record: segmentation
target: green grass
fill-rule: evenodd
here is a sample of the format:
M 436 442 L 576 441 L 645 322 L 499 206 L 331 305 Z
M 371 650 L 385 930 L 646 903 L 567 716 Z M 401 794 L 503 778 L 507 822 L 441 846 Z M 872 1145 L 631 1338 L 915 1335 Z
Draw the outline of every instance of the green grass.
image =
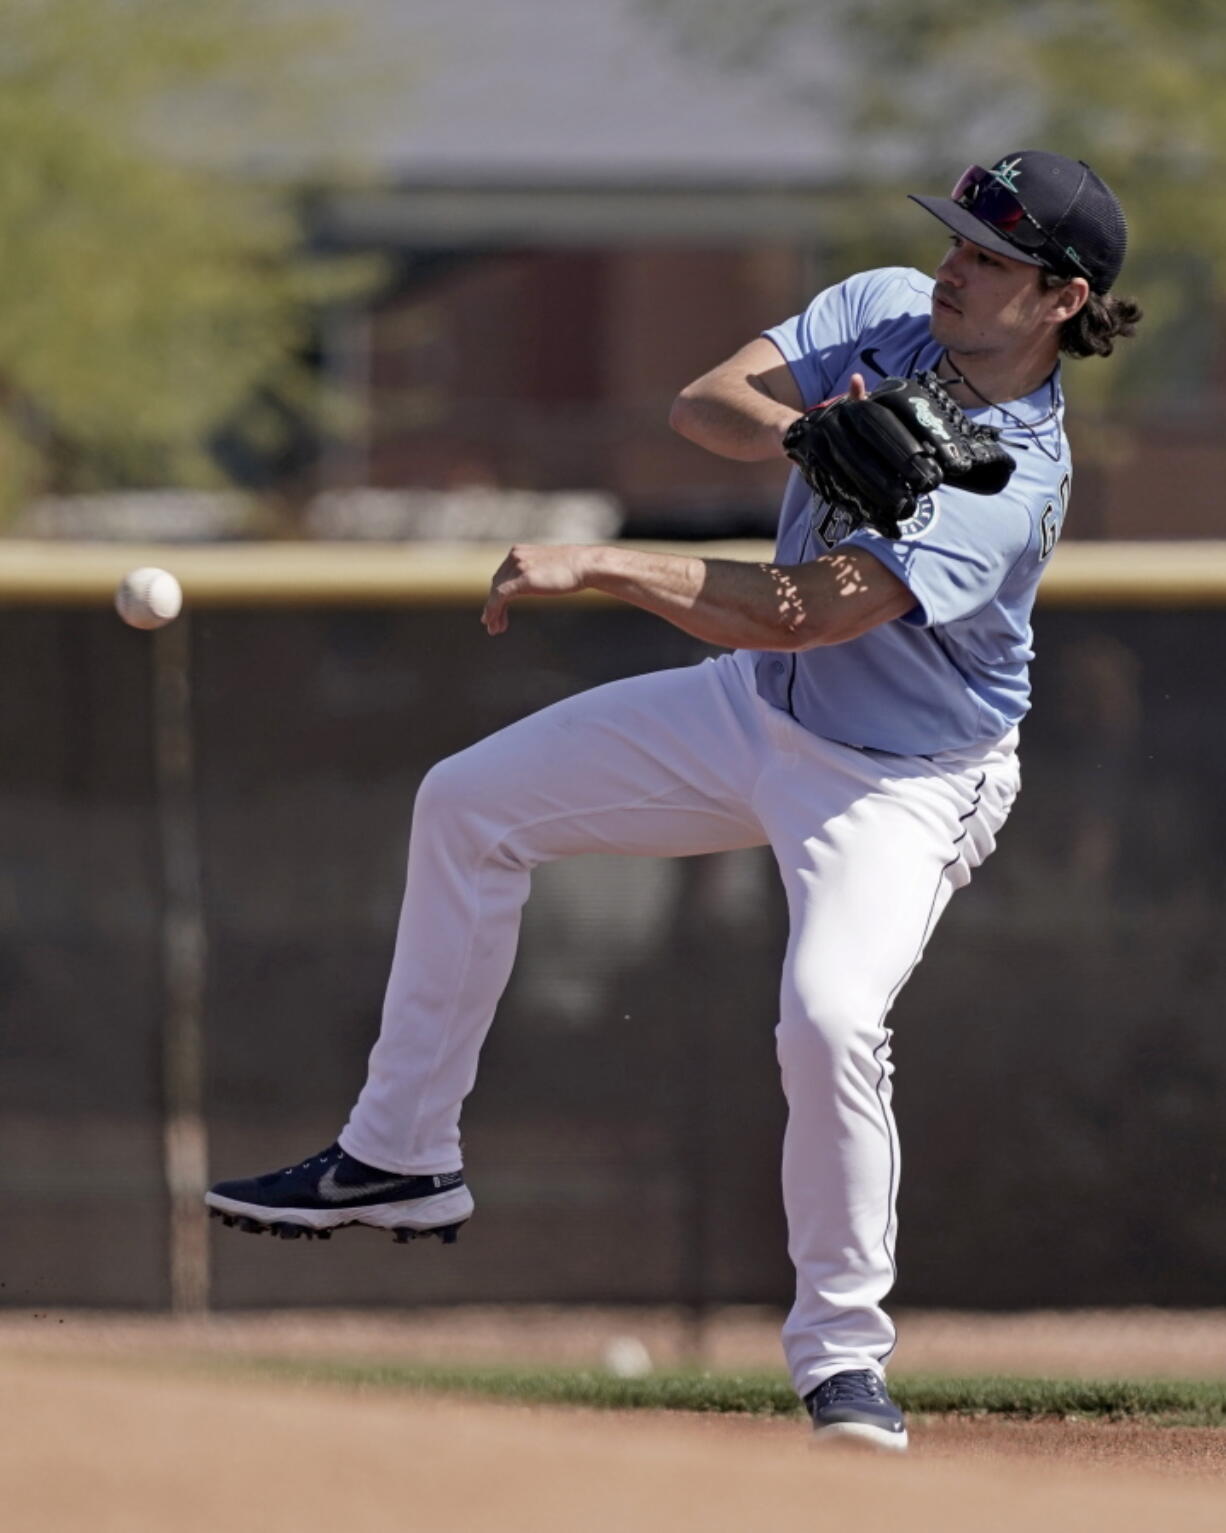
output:
M 221 1365 L 268 1377 L 370 1389 L 452 1394 L 533 1404 L 566 1405 L 615 1410 L 648 1409 L 786 1417 L 798 1414 L 798 1402 L 788 1382 L 778 1374 L 746 1373 L 660 1372 L 641 1379 L 622 1379 L 599 1370 L 530 1367 L 442 1368 L 418 1364 L 329 1361 L 309 1359 L 253 1358 Z M 1226 1427 L 1226 1381 L 1126 1380 L 1085 1381 L 997 1377 L 950 1377 L 930 1375 L 891 1376 L 891 1393 L 903 1408 L 913 1414 L 993 1415 L 1019 1419 L 1076 1417 L 1109 1421 L 1140 1420 L 1152 1423 Z

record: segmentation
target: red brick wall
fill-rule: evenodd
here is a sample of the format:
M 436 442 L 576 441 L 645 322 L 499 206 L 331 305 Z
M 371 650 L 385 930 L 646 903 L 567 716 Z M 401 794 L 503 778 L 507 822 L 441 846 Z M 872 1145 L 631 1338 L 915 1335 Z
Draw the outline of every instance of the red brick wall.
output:
M 632 511 L 703 503 L 772 502 L 783 477 L 780 465 L 741 465 L 714 458 L 679 439 L 666 428 L 669 403 L 682 386 L 774 321 L 794 311 L 799 297 L 798 258 L 787 250 L 737 251 L 654 250 L 525 254 L 494 257 L 457 271 L 432 288 L 382 307 L 372 319 L 369 379 L 373 406 L 368 479 L 381 486 L 433 486 L 490 481 L 514 488 L 602 488 L 618 494 Z

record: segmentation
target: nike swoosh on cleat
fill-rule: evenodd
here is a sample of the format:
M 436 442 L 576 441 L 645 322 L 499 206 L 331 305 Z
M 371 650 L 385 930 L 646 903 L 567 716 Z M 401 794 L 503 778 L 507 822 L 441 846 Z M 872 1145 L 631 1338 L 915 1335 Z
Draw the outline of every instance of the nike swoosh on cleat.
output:
M 333 1165 L 322 1176 L 316 1189 L 318 1198 L 326 1202 L 338 1204 L 372 1196 L 379 1193 L 402 1189 L 406 1179 L 402 1177 L 370 1182 L 354 1186 L 338 1186 L 336 1182 L 337 1166 Z

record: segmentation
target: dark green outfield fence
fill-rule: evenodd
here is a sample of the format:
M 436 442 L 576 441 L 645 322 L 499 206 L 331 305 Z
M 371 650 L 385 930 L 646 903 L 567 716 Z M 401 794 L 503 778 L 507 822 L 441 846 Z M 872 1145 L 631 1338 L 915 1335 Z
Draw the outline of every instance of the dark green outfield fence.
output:
M 588 857 L 538 873 L 517 966 L 465 1117 L 466 1156 L 480 1212 L 455 1247 L 400 1246 L 366 1231 L 326 1244 L 280 1243 L 217 1230 L 200 1242 L 194 1180 L 243 1173 L 296 1160 L 332 1139 L 362 1078 L 392 946 L 413 792 L 435 759 L 549 701 L 617 676 L 701 659 L 704 647 L 634 610 L 585 602 L 524 608 L 496 643 L 479 628 L 476 576 L 445 580 L 435 557 L 417 590 L 389 594 L 389 567 L 273 553 L 266 579 L 217 573 L 164 549 L 155 562 L 184 565 L 189 617 L 154 638 L 124 629 L 104 602 L 114 573 L 146 556 L 18 551 L 7 568 L 0 548 L 3 869 L 0 873 L 0 1302 L 19 1307 L 367 1304 L 485 1301 L 786 1302 L 790 1285 L 775 1172 L 783 1116 L 771 1039 L 783 909 L 769 852 L 664 862 Z M 1023 733 L 1024 792 L 995 857 L 951 908 L 894 1015 L 903 1152 L 899 1305 L 1221 1304 L 1226 1288 L 1226 612 L 1220 548 L 1174 551 L 1160 584 L 1110 549 L 1095 573 L 1071 549 L 1037 618 L 1036 708 Z M 174 734 L 174 708 L 187 702 L 191 738 Z

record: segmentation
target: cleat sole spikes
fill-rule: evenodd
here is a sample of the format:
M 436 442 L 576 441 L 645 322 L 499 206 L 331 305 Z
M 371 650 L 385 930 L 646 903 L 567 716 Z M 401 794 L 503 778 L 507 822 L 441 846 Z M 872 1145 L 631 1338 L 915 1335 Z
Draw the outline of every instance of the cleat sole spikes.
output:
M 209 1218 L 219 1219 L 223 1226 L 258 1235 L 266 1233 L 284 1240 L 306 1239 L 331 1240 L 335 1228 L 361 1227 L 362 1221 L 356 1220 L 331 1228 L 315 1228 L 282 1220 L 263 1222 L 249 1216 L 232 1214 L 223 1210 L 210 1207 Z M 423 1230 L 406 1227 L 393 1228 L 391 1232 L 395 1243 L 406 1244 L 415 1240 L 436 1237 L 445 1245 L 455 1244 L 464 1221 Z
M 465 1220 L 455 1224 L 423 1229 L 414 1229 L 407 1227 L 402 1227 L 392 1230 L 395 1243 L 407 1243 L 416 1239 L 423 1239 L 433 1236 L 439 1238 L 443 1244 L 455 1244 L 462 1224 Z

